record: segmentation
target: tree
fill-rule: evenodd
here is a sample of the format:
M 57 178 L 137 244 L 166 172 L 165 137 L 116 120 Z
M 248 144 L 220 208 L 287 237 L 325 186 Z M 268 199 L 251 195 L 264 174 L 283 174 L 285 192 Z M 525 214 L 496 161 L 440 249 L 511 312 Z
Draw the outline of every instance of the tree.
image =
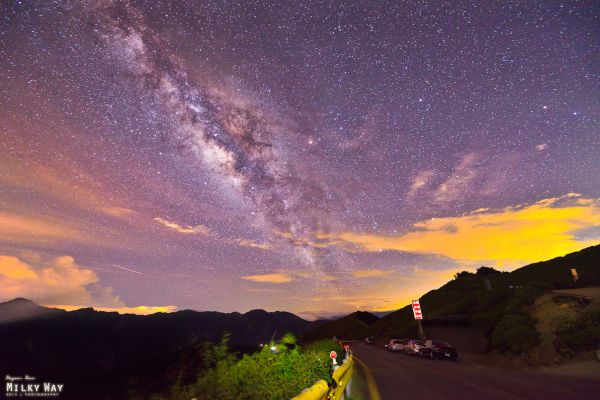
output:
M 479 266 L 476 271 L 476 275 L 485 275 L 502 274 L 502 272 L 497 270 L 493 267 Z
M 459 272 L 454 275 L 454 279 L 456 280 L 467 277 L 473 275 L 471 272 L 466 271 L 462 271 L 460 272 Z

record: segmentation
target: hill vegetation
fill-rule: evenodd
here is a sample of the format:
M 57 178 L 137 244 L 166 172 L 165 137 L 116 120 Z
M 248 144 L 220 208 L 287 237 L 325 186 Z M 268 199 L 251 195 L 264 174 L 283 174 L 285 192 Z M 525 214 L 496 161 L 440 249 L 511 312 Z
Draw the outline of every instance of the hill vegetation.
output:
M 323 339 L 330 339 L 334 337 L 343 337 L 349 332 L 361 331 L 380 319 L 376 316 L 368 312 L 358 311 L 339 319 L 325 323 L 318 328 L 301 336 L 302 342 L 308 342 Z
M 501 272 L 489 267 L 481 267 L 475 273 L 464 271 L 456 274 L 454 279 L 438 289 L 430 291 L 421 297 L 420 302 L 426 318 L 422 323 L 426 326 L 472 326 L 479 330 L 487 341 L 487 349 L 518 354 L 540 343 L 540 335 L 536 327 L 536 320 L 531 313 L 534 302 L 543 294 L 555 289 L 564 289 L 600 285 L 600 244 L 565 256 L 528 265 L 511 272 Z M 380 338 L 394 337 L 405 338 L 414 337 L 417 332 L 417 324 L 413 317 L 411 306 L 409 305 L 368 325 L 353 324 L 346 321 L 346 317 L 319 327 L 304 337 L 331 337 L 332 333 L 346 339 L 359 339 L 369 336 Z M 563 346 L 572 346 L 581 349 L 593 347 L 595 342 L 591 337 L 597 333 L 600 328 L 599 318 L 589 320 L 589 315 L 596 316 L 595 305 L 589 309 L 584 308 L 580 310 L 586 314 L 566 321 L 556 334 Z M 577 269 L 579 279 L 575 282 L 571 273 L 571 268 Z M 488 291 L 485 281 L 491 286 Z

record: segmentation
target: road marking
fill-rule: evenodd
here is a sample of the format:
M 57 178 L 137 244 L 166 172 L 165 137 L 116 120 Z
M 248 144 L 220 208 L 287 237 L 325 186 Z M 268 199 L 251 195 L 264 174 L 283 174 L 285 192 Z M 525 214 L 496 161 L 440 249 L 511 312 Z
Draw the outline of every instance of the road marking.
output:
M 367 382 L 369 393 L 371 400 L 381 400 L 381 398 L 373 375 L 370 369 L 355 355 L 353 355 L 355 361 L 358 363 L 365 373 L 365 375 Z

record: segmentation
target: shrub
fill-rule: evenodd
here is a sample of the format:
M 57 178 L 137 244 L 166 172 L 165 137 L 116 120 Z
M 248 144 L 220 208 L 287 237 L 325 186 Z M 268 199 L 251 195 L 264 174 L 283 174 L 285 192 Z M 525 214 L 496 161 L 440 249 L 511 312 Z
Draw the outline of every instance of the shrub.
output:
M 559 324 L 556 333 L 556 341 L 557 347 L 570 349 L 575 352 L 594 349 L 600 342 L 600 305 L 590 305 L 583 310 L 576 319 L 563 319 Z
M 533 304 L 537 297 L 539 297 L 545 290 L 539 286 L 529 285 L 521 288 L 514 289 L 514 293 L 508 302 L 507 308 L 506 309 L 507 313 L 518 313 L 522 312 L 523 308 L 531 304 Z
M 173 389 L 170 398 L 179 399 L 189 398 L 222 400 L 237 399 L 279 399 L 290 398 L 298 394 L 305 388 L 311 386 L 321 378 L 331 383 L 331 361 L 328 353 L 334 349 L 338 354 L 338 364 L 344 355 L 343 349 L 337 342 L 326 340 L 313 343 L 302 350 L 297 344 L 294 335 L 286 334 L 276 346 L 274 352 L 269 345 L 254 354 L 246 354 L 241 359 L 237 359 L 226 351 L 226 341 L 218 345 L 213 345 L 206 351 L 206 364 L 212 367 L 202 373 L 195 384 L 184 388 L 176 385 Z
M 495 348 L 502 352 L 508 351 L 514 354 L 519 354 L 540 342 L 539 334 L 535 327 L 535 321 L 529 315 L 521 314 L 510 314 L 503 317 L 496 326 L 492 334 L 492 341 Z

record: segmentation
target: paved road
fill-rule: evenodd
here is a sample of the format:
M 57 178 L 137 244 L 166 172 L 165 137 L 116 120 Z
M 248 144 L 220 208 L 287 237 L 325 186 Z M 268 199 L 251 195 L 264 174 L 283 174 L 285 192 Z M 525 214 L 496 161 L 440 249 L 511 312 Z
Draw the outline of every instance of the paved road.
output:
M 506 400 L 513 399 L 544 399 L 577 400 L 600 399 L 600 373 L 598 379 L 560 376 L 522 370 L 513 370 L 484 367 L 460 359 L 456 362 L 426 359 L 388 352 L 379 346 L 370 346 L 360 343 L 354 343 L 352 348 L 356 357 L 368 367 L 373 375 L 382 400 L 408 399 L 412 400 L 427 399 L 498 399 Z

